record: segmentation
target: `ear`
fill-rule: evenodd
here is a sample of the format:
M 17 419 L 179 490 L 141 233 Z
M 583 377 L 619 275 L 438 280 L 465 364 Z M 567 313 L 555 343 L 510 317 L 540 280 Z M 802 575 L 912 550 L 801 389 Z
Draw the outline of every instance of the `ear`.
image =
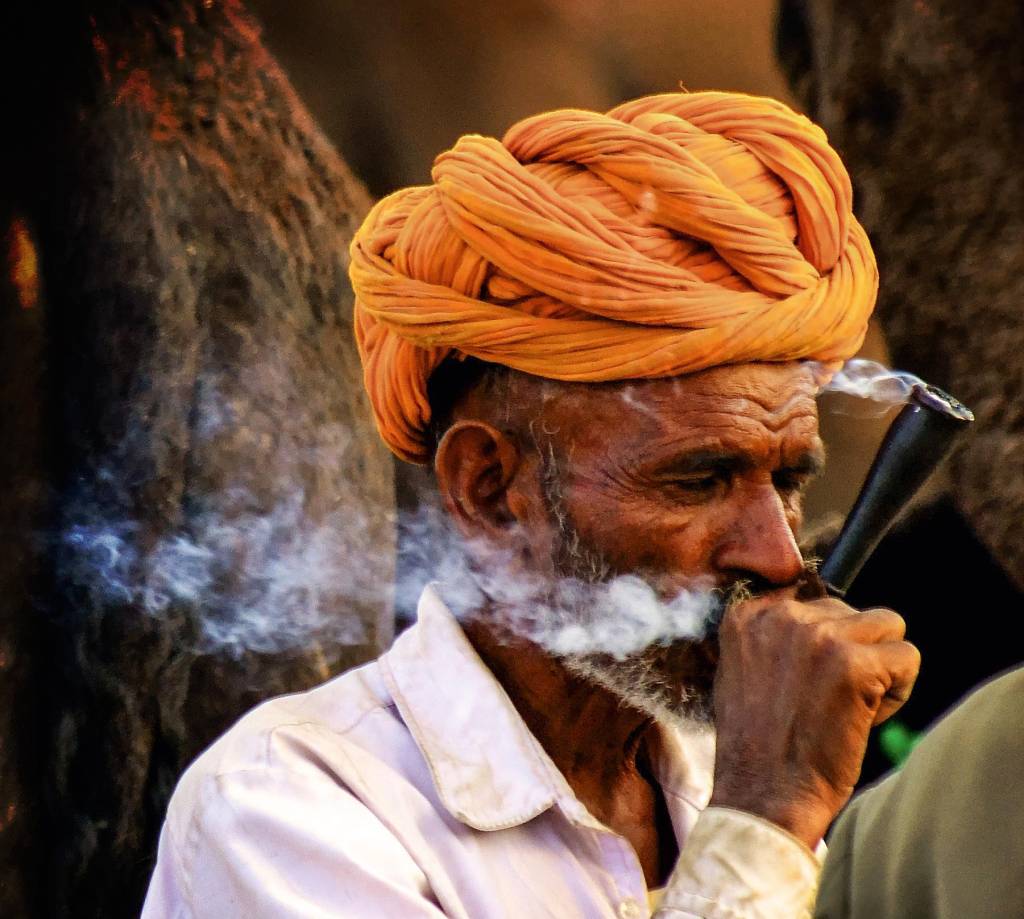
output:
M 518 518 L 510 506 L 508 489 L 520 465 L 520 452 L 510 436 L 480 420 L 463 420 L 455 423 L 447 430 L 436 451 L 434 465 L 439 489 L 446 508 L 466 536 L 486 535 L 493 538 L 502 536 Z

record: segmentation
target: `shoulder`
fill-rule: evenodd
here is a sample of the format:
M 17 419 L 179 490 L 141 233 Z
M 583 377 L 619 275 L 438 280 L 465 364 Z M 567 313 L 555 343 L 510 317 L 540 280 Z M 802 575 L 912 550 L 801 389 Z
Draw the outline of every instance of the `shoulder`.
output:
M 270 699 L 248 712 L 194 761 L 181 778 L 172 797 L 167 814 L 167 830 L 174 840 L 184 840 L 190 832 L 190 824 L 203 817 L 212 797 L 225 796 L 242 787 L 276 786 L 278 794 L 308 795 L 321 787 L 325 790 L 347 788 L 352 778 L 352 762 L 369 757 L 387 757 L 403 746 L 407 733 L 379 676 L 376 661 L 328 681 L 308 691 Z
M 349 881 L 374 869 L 374 864 L 388 864 L 409 890 L 421 889 L 425 881 L 408 852 L 381 813 L 387 792 L 372 783 L 390 781 L 393 795 L 418 780 L 415 747 L 372 663 L 306 692 L 269 700 L 245 715 L 190 766 L 174 791 L 163 830 L 157 868 L 172 878 L 175 897 L 189 904 L 231 895 L 239 902 L 255 902 L 268 895 L 260 878 L 280 876 L 312 898 L 332 888 L 334 875 L 347 869 Z M 370 852 L 373 866 L 364 866 Z
M 882 801 L 888 798 L 924 805 L 934 793 L 940 793 L 943 801 L 979 805 L 984 787 L 978 783 L 984 777 L 992 783 L 1016 776 L 1021 757 L 1024 753 L 1024 667 L 1000 675 L 973 691 L 945 715 L 929 730 L 903 767 L 863 796 L 862 819 L 872 816 Z M 929 808 L 934 816 L 937 809 Z M 1024 813 L 1024 799 L 1020 806 Z
M 917 902 L 922 915 L 939 913 L 936 897 L 952 897 L 950 915 L 1024 915 L 1024 860 L 1016 854 L 1024 827 L 1024 797 L 1018 793 L 1020 763 L 1024 757 L 1024 672 L 1023 668 L 1008 672 L 977 689 L 932 728 L 899 771 L 857 796 L 841 817 L 830 839 L 818 908 L 818 917 L 856 917 L 883 914 L 897 902 Z M 962 881 L 950 886 L 949 878 Z

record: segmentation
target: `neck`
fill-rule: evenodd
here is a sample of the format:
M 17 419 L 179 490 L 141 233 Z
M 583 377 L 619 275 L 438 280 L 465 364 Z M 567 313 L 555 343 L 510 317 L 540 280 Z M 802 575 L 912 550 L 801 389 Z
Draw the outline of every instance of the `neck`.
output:
M 524 640 L 496 637 L 486 624 L 487 617 L 475 617 L 465 624 L 466 634 L 480 657 L 499 681 L 535 738 L 539 741 L 576 794 L 599 820 L 609 815 L 622 788 L 640 781 L 649 783 L 646 746 L 653 719 L 626 705 L 615 695 L 578 677 L 540 648 Z
M 531 643 L 495 635 L 486 623 L 501 620 L 484 614 L 469 618 L 464 627 L 471 644 L 505 690 L 522 718 L 565 778 L 577 798 L 595 819 L 631 842 L 649 887 L 662 885 L 667 877 L 679 851 L 664 797 L 650 769 L 649 746 L 654 719 L 626 705 L 612 693 L 569 672 L 565 666 Z

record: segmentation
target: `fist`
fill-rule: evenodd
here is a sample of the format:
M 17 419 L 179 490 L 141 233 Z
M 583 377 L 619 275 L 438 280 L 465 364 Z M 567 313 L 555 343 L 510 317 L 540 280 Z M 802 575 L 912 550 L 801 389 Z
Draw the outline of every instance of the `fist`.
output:
M 882 608 L 860 612 L 833 598 L 805 602 L 773 593 L 739 604 L 726 613 L 719 631 L 720 654 L 713 697 L 717 734 L 715 785 L 711 803 L 748 811 L 776 823 L 813 848 L 851 794 L 859 775 L 871 727 L 889 718 L 907 700 L 920 666 L 918 649 L 904 640 L 905 624 L 900 615 Z

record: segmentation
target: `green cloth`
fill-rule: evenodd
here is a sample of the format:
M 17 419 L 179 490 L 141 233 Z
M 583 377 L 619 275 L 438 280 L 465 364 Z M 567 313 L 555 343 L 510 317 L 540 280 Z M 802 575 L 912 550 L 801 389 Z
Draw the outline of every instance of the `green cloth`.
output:
M 815 914 L 816 919 L 934 919 L 1024 919 L 1024 668 L 1011 671 L 978 689 L 937 724 L 912 752 L 902 769 L 855 797 L 832 831 Z

